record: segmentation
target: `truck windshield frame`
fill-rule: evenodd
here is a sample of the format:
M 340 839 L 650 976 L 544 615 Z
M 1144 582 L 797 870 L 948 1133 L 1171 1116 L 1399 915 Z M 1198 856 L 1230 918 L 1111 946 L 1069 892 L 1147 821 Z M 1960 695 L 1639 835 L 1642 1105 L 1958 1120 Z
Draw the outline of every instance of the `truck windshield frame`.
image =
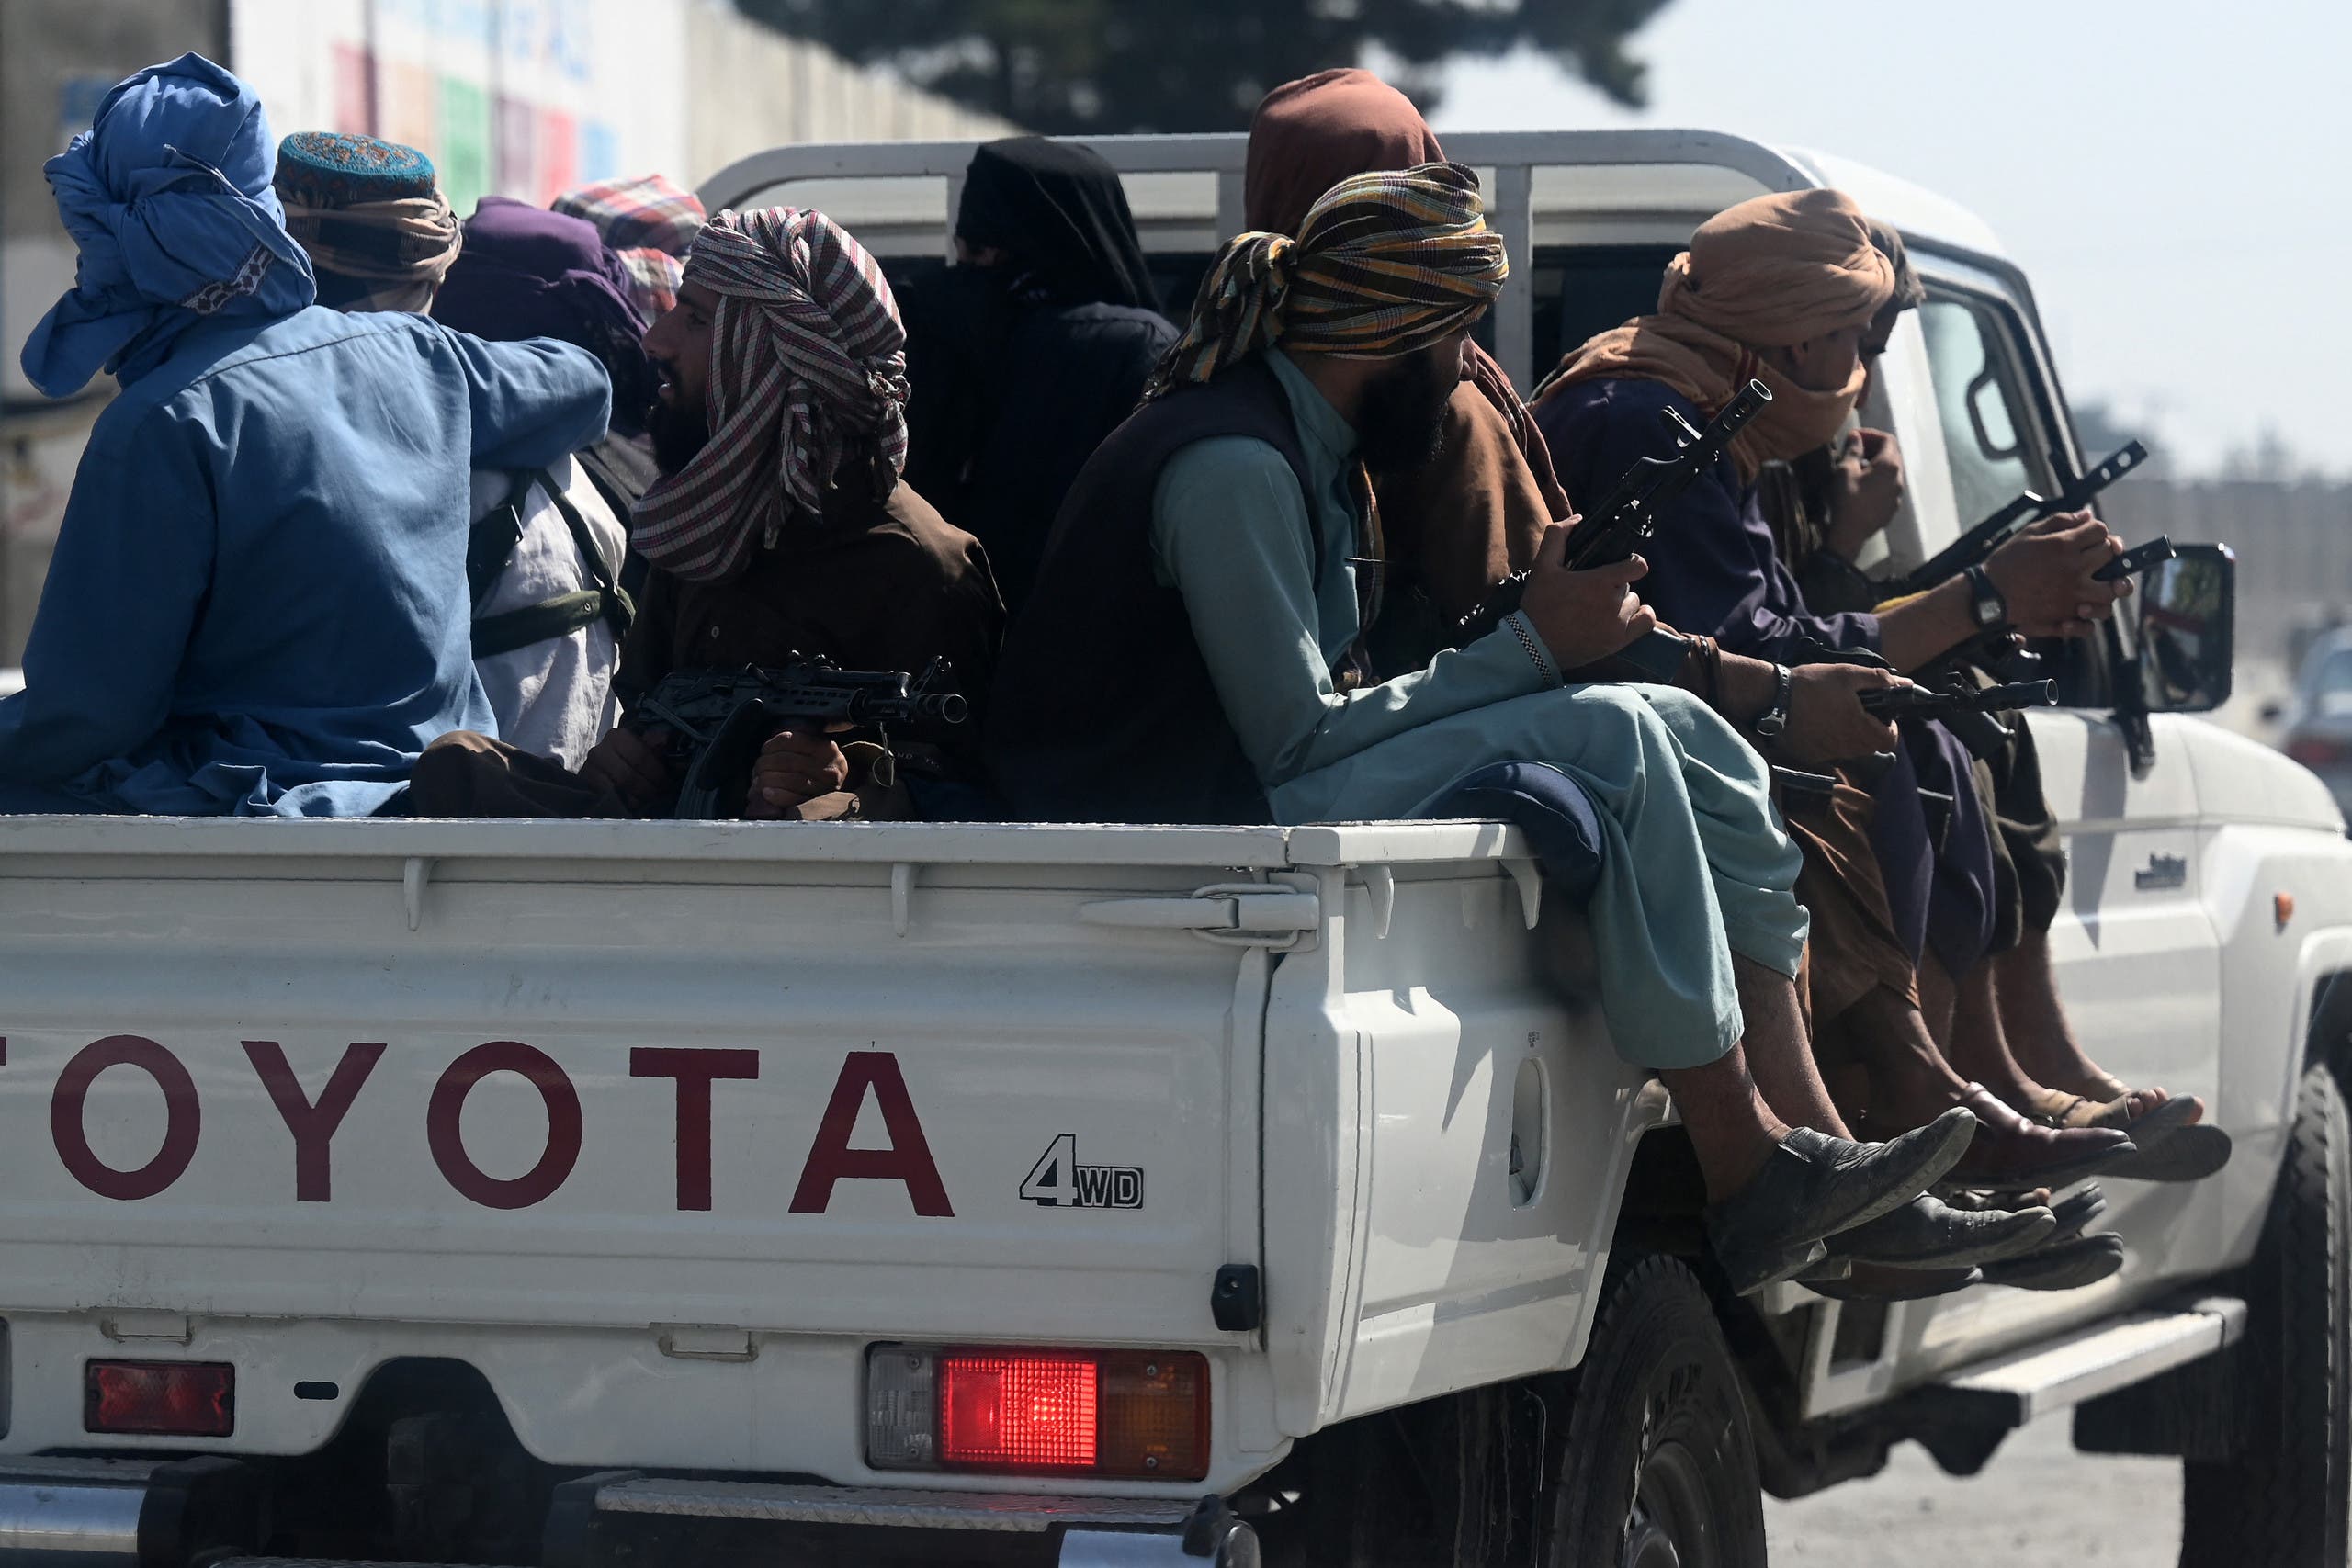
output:
M 1981 333 L 2004 397 L 2030 486 L 2044 495 L 2053 493 L 2061 474 L 2079 475 L 2085 465 L 2071 425 L 2071 418 L 2031 295 L 2010 269 L 1986 267 L 1983 260 L 1930 245 L 1915 250 L 1914 259 L 1928 288 L 1929 304 L 1960 305 L 1969 310 Z M 2123 686 L 2120 669 L 2130 654 L 2118 617 L 2091 639 L 2051 639 L 2036 645 L 2059 687 L 2062 706 L 2086 709 L 2110 708 Z M 1964 427 L 1946 430 L 1948 444 L 1975 446 L 1974 434 Z M 1961 525 L 1968 527 L 1984 513 L 1968 510 L 1964 497 Z M 1940 412 L 1944 400 L 1939 384 L 1937 400 Z

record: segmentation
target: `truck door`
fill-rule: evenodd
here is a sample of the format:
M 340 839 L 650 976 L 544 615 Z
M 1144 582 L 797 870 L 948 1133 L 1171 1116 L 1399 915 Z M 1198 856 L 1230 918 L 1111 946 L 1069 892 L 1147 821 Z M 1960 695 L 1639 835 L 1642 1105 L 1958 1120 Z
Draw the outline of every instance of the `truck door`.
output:
M 2109 639 L 2103 636 L 2052 653 L 2065 707 L 2032 718 L 2047 796 L 2065 839 L 2069 876 L 2052 941 L 2073 1027 L 2093 1058 L 2127 1083 L 2214 1097 L 2219 1077 L 2218 937 L 2200 902 L 2196 797 L 2187 757 L 2176 748 L 2143 776 L 2133 776 L 2120 728 L 2107 708 Z M 2085 456 L 2074 450 L 2063 400 L 2030 309 L 2009 278 L 1938 260 L 1929 271 L 1930 297 L 1919 311 L 1946 469 L 1961 526 L 1969 526 L 2025 488 L 2049 494 L 2061 457 L 2066 472 L 2079 472 Z M 2111 1181 L 2109 1217 L 2131 1234 L 2131 1222 L 2177 1224 L 2194 1190 Z

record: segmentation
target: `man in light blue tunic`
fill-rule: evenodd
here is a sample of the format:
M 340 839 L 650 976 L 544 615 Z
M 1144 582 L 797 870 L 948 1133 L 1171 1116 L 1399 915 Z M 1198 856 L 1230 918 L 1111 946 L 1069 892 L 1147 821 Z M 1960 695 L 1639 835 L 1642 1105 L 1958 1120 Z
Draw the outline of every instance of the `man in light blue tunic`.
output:
M 1563 571 L 1564 529 L 1547 536 L 1520 615 L 1420 671 L 1367 685 L 1356 645 L 1376 592 L 1377 516 L 1366 504 L 1365 463 L 1424 456 L 1461 372 L 1462 344 L 1499 288 L 1505 265 L 1467 169 L 1433 164 L 1344 181 L 1315 205 L 1297 237 L 1251 233 L 1230 243 L 1202 287 L 1192 322 L 1136 415 L 1094 456 L 1058 519 L 1032 600 L 1008 639 L 995 692 L 989 744 L 995 778 L 1021 813 L 1043 818 L 1308 821 L 1414 816 L 1479 765 L 1510 758 L 1550 763 L 1575 779 L 1600 806 L 1604 867 L 1590 906 L 1604 1009 L 1619 1050 L 1668 1082 L 1708 1178 L 1717 1260 L 1742 1289 L 1802 1271 L 1821 1258 L 1820 1239 L 1902 1210 L 1965 1147 L 1974 1124 L 1963 1113 L 1886 1145 L 1850 1143 L 1813 1070 L 1793 986 L 1807 924 L 1792 891 L 1800 859 L 1770 810 L 1765 765 L 1727 723 L 1690 694 L 1668 687 L 1566 685 L 1562 674 L 1613 654 L 1654 624 L 1626 587 L 1642 570 Z M 1806 701 L 1827 711 L 1885 675 L 1830 667 Z M 1883 742 L 1883 727 L 1861 724 L 1857 750 Z M 1766 700 L 1788 709 L 1786 680 Z
M 122 389 L 96 423 L 74 483 L 25 659 L 27 690 L 0 703 L 0 810 L 225 815 L 367 815 L 395 802 L 424 745 L 447 731 L 494 723 L 471 664 L 465 561 L 471 469 L 540 467 L 601 437 L 608 417 L 609 380 L 590 355 L 562 343 L 485 344 L 414 315 L 349 316 L 313 307 L 313 274 L 270 188 L 275 145 L 251 87 L 192 53 L 132 76 L 107 96 L 91 130 L 46 166 L 64 222 L 81 247 L 76 285 L 36 327 L 22 353 L 27 377 L 49 396 L 70 396 L 103 367 Z

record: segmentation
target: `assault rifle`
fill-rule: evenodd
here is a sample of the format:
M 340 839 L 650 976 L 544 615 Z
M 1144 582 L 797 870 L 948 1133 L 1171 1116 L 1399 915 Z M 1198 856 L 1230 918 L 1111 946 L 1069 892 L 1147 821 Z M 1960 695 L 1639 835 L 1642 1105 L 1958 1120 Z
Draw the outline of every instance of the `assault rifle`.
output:
M 1940 721 L 1973 757 L 1985 758 L 1995 754 L 2010 739 L 2007 730 L 1993 715 L 2031 706 L 2052 705 L 2056 703 L 2056 682 L 2044 679 L 2021 679 L 1981 689 L 1969 683 L 1959 668 L 1944 669 L 1941 660 L 1934 669 L 1918 672 L 1911 687 L 1892 687 L 1859 693 L 1857 699 L 1867 713 L 1892 719 L 1913 716 Z M 1785 656 L 1790 664 L 1845 663 L 1871 668 L 1887 668 L 1884 659 L 1867 649 L 1838 649 L 1809 637 L 1800 637 Z M 1868 783 L 1874 783 L 1895 761 L 1890 752 L 1851 765 Z M 2015 659 L 2037 671 L 2041 661 L 2031 654 L 2017 653 Z
M 2138 574 L 2176 558 L 2177 554 L 2168 536 L 2161 535 L 2147 544 L 2127 550 L 2092 573 L 2095 581 L 2112 581 Z
M 1957 676 L 1971 668 L 1981 669 L 1996 679 L 2015 683 L 2030 680 L 2041 669 L 2042 659 L 2026 649 L 2023 637 L 2005 627 L 1981 631 L 1917 671 L 1918 678 L 1930 682 Z M 2112 581 L 2141 573 L 2175 558 L 2177 552 L 2166 535 L 2126 551 L 2091 573 L 2095 581 Z
M 918 678 L 906 673 L 845 671 L 826 658 L 794 655 L 782 667 L 673 671 L 630 709 L 625 724 L 637 732 L 661 726 L 670 732 L 664 758 L 684 773 L 673 818 L 703 820 L 741 815 L 755 756 L 770 737 L 787 725 L 862 727 L 877 732 L 892 723 L 962 724 L 969 714 L 966 699 L 953 689 L 953 668 L 945 659 L 933 658 Z
M 1994 715 L 2057 704 L 2056 682 L 2051 680 L 2032 680 L 1976 688 L 1961 683 L 1945 689 L 1920 685 L 1865 691 L 1856 698 L 1866 712 L 1889 719 L 1914 717 L 1938 721 L 1976 759 L 1993 757 L 2010 739 L 2007 729 Z M 1873 784 L 1893 761 L 1891 755 L 1861 764 L 1857 770 Z
M 2056 497 L 2046 499 L 2029 490 L 1971 529 L 1913 572 L 1882 584 L 1882 592 L 1890 600 L 1925 592 L 1983 561 L 2018 532 L 2052 516 L 2081 509 L 2112 483 L 2145 462 L 2148 455 L 2142 442 L 2134 439 L 2084 475 L 2067 484 Z
M 1940 682 L 1962 678 L 1969 669 L 1980 670 L 1997 680 L 2013 683 L 2036 678 L 2045 663 L 2042 657 L 2030 649 L 2021 635 L 2003 627 L 1981 631 L 1915 671 L 1914 678 L 1925 682 Z
M 1677 450 L 1668 457 L 1640 457 L 1599 506 L 1585 515 L 1568 538 L 1563 564 L 1567 570 L 1582 570 L 1623 561 L 1654 534 L 1657 514 L 1715 466 L 1742 428 L 1773 400 L 1762 382 L 1750 379 L 1702 430 L 1696 429 L 1674 408 L 1662 412 Z M 1530 571 L 1522 569 L 1496 586 L 1482 604 L 1456 623 L 1456 644 L 1465 644 L 1492 630 L 1521 605 Z
M 1867 690 L 1857 694 L 1864 711 L 1881 717 L 1916 716 L 1939 720 L 1956 714 L 1992 714 L 2056 705 L 2056 682 L 2052 680 L 2035 680 L 1978 688 L 1958 687 L 1943 691 L 1919 685 Z

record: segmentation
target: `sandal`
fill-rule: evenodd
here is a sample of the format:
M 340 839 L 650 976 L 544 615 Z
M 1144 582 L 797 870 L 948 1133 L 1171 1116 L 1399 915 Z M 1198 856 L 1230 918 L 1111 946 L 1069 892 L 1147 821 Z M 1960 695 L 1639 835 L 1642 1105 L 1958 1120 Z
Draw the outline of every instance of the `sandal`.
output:
M 2132 1104 L 2162 1090 L 2137 1090 L 2101 1101 L 2056 1090 L 2037 1100 L 2032 1112 L 2034 1118 L 2053 1128 L 2109 1128 L 2128 1132 L 2136 1143 L 2199 1121 L 2204 1109 L 2196 1097 L 2157 1099 L 2135 1114 Z
M 2203 1103 L 2194 1096 L 2166 1097 L 2135 1117 L 2129 1112 L 2132 1101 L 2154 1090 L 2130 1091 L 2101 1103 L 2078 1096 L 2055 1094 L 2036 1105 L 2036 1117 L 2053 1128 L 2106 1127 L 2126 1133 L 2138 1152 L 2108 1167 L 2106 1174 L 2132 1179 L 2189 1183 L 2210 1177 L 2226 1166 L 2234 1149 L 2228 1133 L 2202 1122 Z
M 2233 1143 L 2226 1130 L 2199 1122 L 2177 1125 L 2144 1143 L 2134 1137 L 2137 1152 L 2107 1167 L 2106 1175 L 2137 1180 L 2177 1183 L 2199 1181 L 2217 1173 L 2227 1165 L 2233 1152 Z
M 2095 1125 L 2125 1125 L 2131 1118 L 2130 1101 L 2151 1093 L 2164 1097 L 2141 1114 L 2144 1116 L 2168 1104 L 2185 1104 L 2192 1109 L 2187 1122 L 2193 1124 L 2202 1120 L 2206 1107 L 2199 1096 L 2175 1096 L 2159 1087 L 2134 1090 L 2112 1075 L 2102 1070 L 2084 1081 L 2084 1091 L 2076 1095 L 2059 1090 L 2051 1091 L 2059 1110 L 2070 1109 L 2070 1102 L 2086 1102 L 2100 1119 Z

